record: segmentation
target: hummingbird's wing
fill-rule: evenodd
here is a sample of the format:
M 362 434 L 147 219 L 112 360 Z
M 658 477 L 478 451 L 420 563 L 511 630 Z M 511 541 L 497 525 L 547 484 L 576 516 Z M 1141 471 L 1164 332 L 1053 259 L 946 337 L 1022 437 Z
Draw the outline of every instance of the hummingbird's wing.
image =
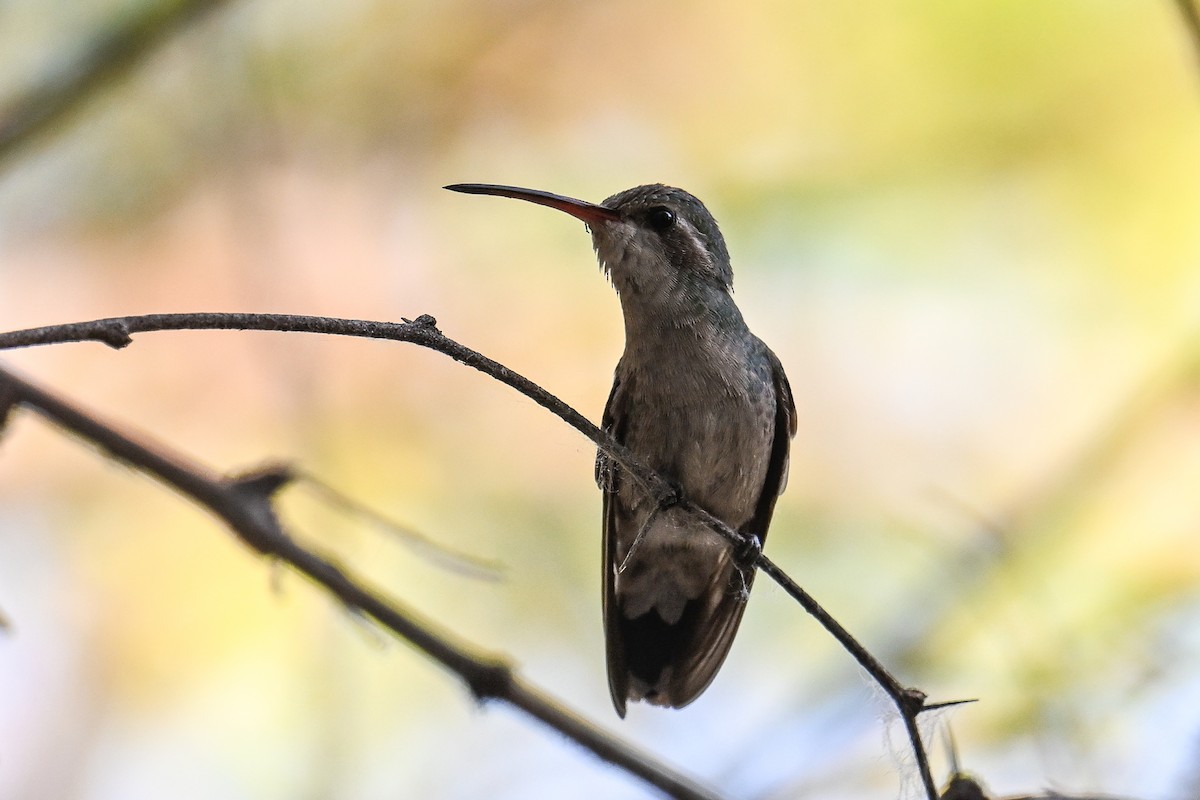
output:
M 764 542 L 777 500 L 787 486 L 790 458 L 790 439 L 796 435 L 798 423 L 794 401 L 789 381 L 777 356 L 764 344 L 765 351 L 771 370 L 776 404 L 773 443 L 763 490 L 759 497 L 754 517 L 741 531 L 758 536 L 760 543 Z
M 691 639 L 665 692 L 670 704 L 679 707 L 691 702 L 710 684 L 728 654 L 745 609 L 747 595 L 753 583 L 755 571 L 742 572 L 733 561 L 732 554 L 727 552 L 710 588 L 689 606 L 680 622 L 681 633 Z M 756 535 L 761 542 L 765 539 L 777 500 L 786 485 L 790 455 L 790 441 L 797 429 L 795 406 L 789 383 L 779 359 L 763 344 L 770 367 L 775 399 L 774 429 L 767 473 L 751 520 L 740 528 L 740 532 Z
M 611 696 L 615 709 L 621 718 L 625 717 L 629 676 L 625 666 L 624 643 L 620 628 L 620 612 L 615 595 L 616 531 L 616 495 L 621 477 L 619 467 L 602 450 L 597 453 L 595 477 L 602 494 L 603 551 L 602 556 L 602 611 L 605 631 L 607 670 Z M 628 391 L 622 391 L 621 369 L 619 363 L 613 385 L 602 416 L 602 428 L 623 445 L 628 415 L 626 405 Z
M 644 661 L 673 665 L 655 691 L 657 704 L 681 707 L 695 699 L 712 681 L 728 653 L 744 612 L 746 595 L 753 581 L 753 572 L 741 573 L 729 552 L 724 553 L 708 588 L 687 604 L 678 622 L 668 625 L 652 613 L 633 621 L 623 616 L 616 593 L 617 542 L 621 526 L 637 525 L 629 509 L 624 508 L 620 494 L 621 470 L 602 453 L 597 458 L 597 481 L 603 491 L 603 610 L 610 691 L 617 713 L 624 718 L 632 675 Z M 763 345 L 770 369 L 774 398 L 773 431 L 767 471 L 750 520 L 740 528 L 764 540 L 776 502 L 787 481 L 790 441 L 798 426 L 789 382 L 777 357 Z M 603 417 L 602 426 L 623 444 L 631 412 L 632 378 L 619 368 Z

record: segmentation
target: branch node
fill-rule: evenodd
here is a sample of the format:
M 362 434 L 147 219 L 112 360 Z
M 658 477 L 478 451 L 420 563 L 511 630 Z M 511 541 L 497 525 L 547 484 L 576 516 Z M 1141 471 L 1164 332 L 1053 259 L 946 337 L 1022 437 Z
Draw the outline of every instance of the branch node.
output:
M 116 350 L 122 349 L 132 343 L 132 337 L 127 323 L 121 320 L 110 320 L 98 325 L 88 333 L 90 337 Z
M 436 318 L 428 314 L 422 314 L 415 319 L 411 320 L 411 324 L 430 329 L 431 331 L 440 333 L 437 327 L 437 322 Z
M 497 661 L 479 663 L 472 666 L 468 674 L 463 674 L 469 690 L 477 702 L 481 704 L 491 699 L 501 699 L 509 695 L 513 679 L 511 667 L 505 663 Z
M 925 704 L 927 698 L 926 694 L 918 689 L 912 688 L 903 688 L 897 701 L 902 713 L 907 717 L 914 720 L 921 712 L 928 710 Z
M 238 476 L 227 477 L 221 481 L 227 501 L 213 507 L 238 533 L 243 542 L 264 556 L 277 557 L 287 561 L 284 553 L 292 543 L 277 517 L 272 501 L 275 493 L 295 478 L 291 469 L 282 465 L 273 465 Z

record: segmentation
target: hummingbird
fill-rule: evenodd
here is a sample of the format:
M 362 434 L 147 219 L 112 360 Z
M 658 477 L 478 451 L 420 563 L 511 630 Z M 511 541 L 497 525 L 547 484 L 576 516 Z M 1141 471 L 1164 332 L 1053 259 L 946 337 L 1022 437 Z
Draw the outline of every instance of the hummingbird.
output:
M 671 482 L 675 490 L 740 533 L 764 540 L 779 496 L 787 482 L 790 441 L 796 431 L 796 413 L 789 383 L 778 357 L 750 331 L 732 296 L 732 271 L 728 248 L 713 216 L 697 198 L 683 190 L 659 184 L 634 187 L 596 204 L 538 190 L 490 184 L 458 184 L 444 187 L 459 192 L 516 198 L 562 211 L 585 222 L 601 267 L 617 292 L 624 318 L 625 344 L 602 418 L 602 427 L 639 459 Z M 603 543 L 602 603 L 609 689 L 616 712 L 624 718 L 628 700 L 681 709 L 705 691 L 725 660 L 742 617 L 755 571 L 739 566 L 734 547 L 680 506 L 651 496 L 600 449 L 594 473 L 602 493 Z

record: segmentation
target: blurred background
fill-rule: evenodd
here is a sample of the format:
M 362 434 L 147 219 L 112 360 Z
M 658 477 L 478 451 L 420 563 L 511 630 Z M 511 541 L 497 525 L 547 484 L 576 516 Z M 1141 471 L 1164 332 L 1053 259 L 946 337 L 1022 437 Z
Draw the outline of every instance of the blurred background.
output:
M 780 354 L 798 398 L 801 431 L 767 551 L 898 674 L 938 700 L 980 699 L 928 720 L 938 775 L 947 770 L 940 732 L 951 723 L 963 763 L 998 794 L 1044 789 L 1185 799 L 1200 795 L 1200 125 L 1200 70 L 1177 7 L 1162 2 L 659 2 L 226 0 L 171 31 L 125 74 L 49 127 L 0 153 L 0 326 L 5 330 L 118 315 L 178 311 L 288 312 L 389 320 L 432 313 L 447 334 L 511 366 L 598 420 L 623 343 L 619 310 L 576 220 L 516 201 L 454 195 L 439 187 L 457 181 L 515 183 L 594 200 L 647 181 L 682 185 L 702 198 L 720 221 L 734 257 L 738 301 L 755 331 Z M 731 659 L 705 696 L 680 713 L 636 706 L 619 722 L 608 700 L 599 617 L 600 504 L 588 442 L 531 402 L 444 357 L 411 346 L 295 334 L 149 333 L 119 353 L 91 343 L 4 353 L 4 363 L 104 416 L 224 471 L 286 458 L 446 545 L 506 564 L 499 584 L 449 573 L 296 488 L 283 497 L 293 529 L 396 598 L 484 649 L 513 657 L 527 677 L 610 729 L 739 798 L 915 796 L 910 757 L 887 702 L 845 654 L 768 580 L 759 581 Z M 0 796 L 7 799 L 651 797 L 651 792 L 502 705 L 477 708 L 453 676 L 343 611 L 306 581 L 256 560 L 210 518 L 153 483 L 19 414 L 0 442 L 0 604 L 10 628 L 0 639 Z M 0 120 L 12 124 L 25 92 L 58 75 L 111 30 L 186 8 L 179 0 L 7 0 L 0 10 Z

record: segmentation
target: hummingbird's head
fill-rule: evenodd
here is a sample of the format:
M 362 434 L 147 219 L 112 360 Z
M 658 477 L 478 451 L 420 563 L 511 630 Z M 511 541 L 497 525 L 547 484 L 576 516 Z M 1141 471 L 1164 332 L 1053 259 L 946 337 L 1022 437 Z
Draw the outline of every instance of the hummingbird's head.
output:
M 628 319 L 630 313 L 650 312 L 681 324 L 701 313 L 710 313 L 730 297 L 732 274 L 728 250 L 714 218 L 697 198 L 683 190 L 659 184 L 640 186 L 612 195 L 600 205 L 538 190 L 483 184 L 462 184 L 445 187 L 460 192 L 510 197 L 556 208 L 584 221 L 591 233 L 600 264 L 619 294 Z
M 621 296 L 635 295 L 647 301 L 669 298 L 677 292 L 708 288 L 727 293 L 732 286 L 732 272 L 728 250 L 714 218 L 697 198 L 683 190 L 654 183 L 625 190 L 605 200 L 601 206 L 619 213 L 619 220 L 589 226 L 600 263 Z

